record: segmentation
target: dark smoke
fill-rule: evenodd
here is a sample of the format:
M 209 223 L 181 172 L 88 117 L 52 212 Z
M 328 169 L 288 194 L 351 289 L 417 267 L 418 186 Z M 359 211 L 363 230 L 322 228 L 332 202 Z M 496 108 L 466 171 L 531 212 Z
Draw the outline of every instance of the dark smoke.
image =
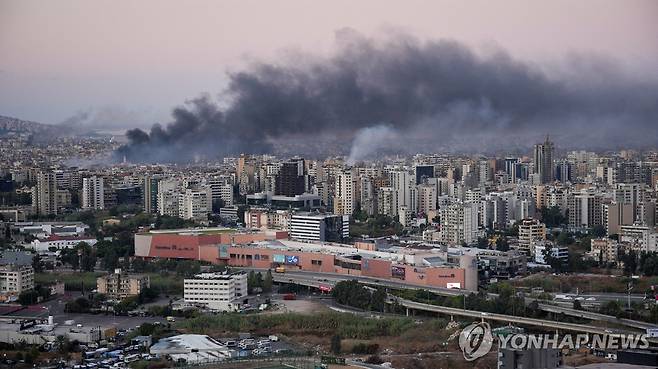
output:
M 482 56 L 456 41 L 422 41 L 402 34 L 382 40 L 368 39 L 350 30 L 337 32 L 338 50 L 333 56 L 324 58 L 296 55 L 283 64 L 256 63 L 243 71 L 230 74 L 229 86 L 219 97 L 225 109 L 206 95 L 173 110 L 173 121 L 166 126 L 154 125 L 149 133 L 137 129 L 127 132 L 131 143 L 120 149 L 119 154 L 134 162 L 147 161 L 173 162 L 190 160 L 199 155 L 213 158 L 242 152 L 255 153 L 271 152 L 277 149 L 277 141 L 296 137 L 311 143 L 315 137 L 336 135 L 344 141 L 344 153 L 349 153 L 353 137 L 361 131 L 359 142 L 363 142 L 363 129 L 384 125 L 395 132 L 393 145 L 413 152 L 442 149 L 449 150 L 463 149 L 492 150 L 508 147 L 527 147 L 548 133 L 563 147 L 599 148 L 655 146 L 658 141 L 658 83 L 638 80 L 626 75 L 612 64 L 593 57 L 583 57 L 564 63 L 562 72 L 549 74 L 537 67 L 515 59 L 502 50 Z M 358 149 L 362 157 L 373 153 Z

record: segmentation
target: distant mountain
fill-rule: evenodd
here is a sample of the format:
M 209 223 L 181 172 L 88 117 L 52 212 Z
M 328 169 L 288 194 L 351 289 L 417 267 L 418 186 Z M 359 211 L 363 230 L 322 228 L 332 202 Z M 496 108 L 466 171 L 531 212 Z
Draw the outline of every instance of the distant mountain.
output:
M 56 133 L 59 129 L 57 127 L 45 124 L 38 123 L 0 115 L 0 136 L 7 135 L 21 134 L 19 135 L 28 134 Z

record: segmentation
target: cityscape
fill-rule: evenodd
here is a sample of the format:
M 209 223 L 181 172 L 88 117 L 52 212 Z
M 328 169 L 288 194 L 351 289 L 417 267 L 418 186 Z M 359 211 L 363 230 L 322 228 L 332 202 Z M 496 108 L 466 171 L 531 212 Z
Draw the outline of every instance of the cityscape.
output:
M 295 0 L 253 5 L 229 1 L 137 1 L 132 4 L 69 0 L 51 2 L 0 0 L 0 49 L 16 53 L 0 63 L 0 368 L 124 369 L 197 368 L 358 368 L 641 369 L 658 367 L 658 84 L 657 3 L 650 1 L 586 1 L 570 10 L 569 2 L 469 2 L 359 3 L 373 16 L 346 17 L 352 4 L 317 4 L 322 14 Z M 612 21 L 627 28 L 618 35 L 608 27 Z M 564 62 L 545 55 L 567 54 Z M 476 42 L 495 41 L 479 50 Z M 510 22 L 510 34 L 498 22 Z

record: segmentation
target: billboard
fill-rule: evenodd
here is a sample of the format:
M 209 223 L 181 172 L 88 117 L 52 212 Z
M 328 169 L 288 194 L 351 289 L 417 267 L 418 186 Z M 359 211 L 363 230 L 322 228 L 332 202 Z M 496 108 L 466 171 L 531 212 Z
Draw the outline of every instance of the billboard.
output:
M 285 263 L 285 256 L 280 254 L 274 254 L 272 259 L 274 263 Z
M 299 257 L 295 255 L 286 255 L 285 258 L 285 263 L 288 264 L 297 265 L 299 262 Z
M 220 245 L 219 248 L 219 257 L 222 258 L 229 258 L 229 245 Z
M 392 266 L 391 269 L 391 274 L 393 278 L 397 278 L 400 279 L 405 280 L 405 269 L 404 267 L 396 266 Z

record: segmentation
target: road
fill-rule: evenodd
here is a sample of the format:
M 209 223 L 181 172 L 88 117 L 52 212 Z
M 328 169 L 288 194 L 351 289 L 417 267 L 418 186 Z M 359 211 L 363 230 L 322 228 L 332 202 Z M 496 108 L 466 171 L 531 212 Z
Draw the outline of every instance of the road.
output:
M 284 283 L 292 283 L 317 288 L 323 285 L 328 285 L 332 286 L 341 281 L 350 280 L 354 279 L 364 284 L 376 286 L 381 286 L 389 288 L 422 289 L 441 295 L 454 296 L 467 295 L 473 292 L 471 291 L 410 284 L 388 280 L 382 280 L 370 277 L 347 275 L 331 273 L 325 273 L 301 271 L 287 272 L 283 273 L 274 273 L 273 278 L 275 282 Z M 627 319 L 622 319 L 612 316 L 544 303 L 540 303 L 539 308 L 544 311 L 557 314 L 563 314 L 576 317 L 608 322 L 608 323 L 617 324 L 631 328 L 639 329 L 656 328 L 657 326 L 653 324 Z M 536 299 L 530 298 L 526 298 L 526 304 L 536 301 Z M 495 298 L 497 294 L 489 294 L 490 297 Z
M 501 321 L 508 323 L 520 324 L 552 329 L 604 335 L 612 333 L 611 331 L 605 328 L 588 325 L 560 322 L 541 319 L 522 317 L 492 313 L 484 313 L 479 311 L 467 310 L 455 308 L 426 304 L 404 299 L 397 297 L 389 296 L 387 302 L 392 303 L 396 302 L 400 305 L 407 308 L 417 310 L 433 312 L 450 315 L 464 316 L 477 319 Z M 630 331 L 623 331 L 621 330 L 614 333 L 637 333 Z

